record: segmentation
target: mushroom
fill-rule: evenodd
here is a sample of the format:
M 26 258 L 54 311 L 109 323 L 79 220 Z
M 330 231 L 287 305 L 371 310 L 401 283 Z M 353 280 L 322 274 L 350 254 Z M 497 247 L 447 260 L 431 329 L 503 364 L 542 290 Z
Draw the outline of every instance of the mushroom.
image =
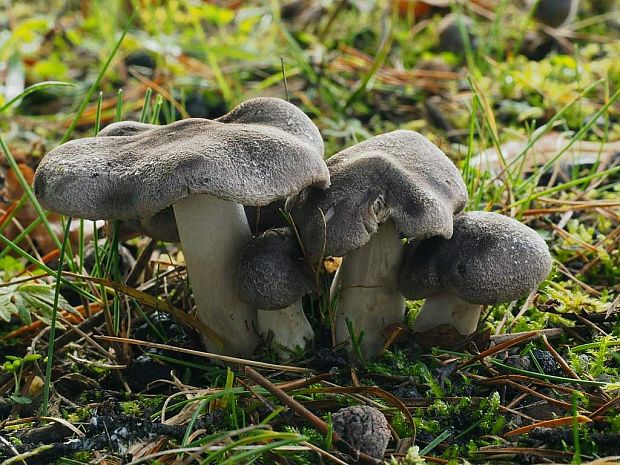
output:
M 108 129 L 107 136 L 75 140 L 57 147 L 41 161 L 34 180 L 35 193 L 44 207 L 66 215 L 92 219 L 112 219 L 147 224 L 172 205 L 195 296 L 198 319 L 212 329 L 223 342 L 223 347 L 205 338 L 207 349 L 239 356 L 251 356 L 258 339 L 254 330 L 256 310 L 239 301 L 234 283 L 235 267 L 244 245 L 251 237 L 243 205 L 264 205 L 297 192 L 310 185 L 325 187 L 329 184 L 329 174 L 322 157 L 323 145 L 319 131 L 305 114 L 289 103 L 276 98 L 256 98 L 245 102 L 217 120 L 189 119 L 163 126 L 150 127 L 137 123 L 122 123 L 122 127 L 132 135 L 112 135 L 119 127 Z
M 89 242 L 84 249 L 83 256 L 84 267 L 91 275 L 97 264 L 96 259 L 98 254 L 103 255 L 106 246 L 107 244 L 112 251 L 112 241 L 108 242 L 108 239 L 99 239 L 96 246 L 94 241 Z M 118 241 L 117 248 L 118 268 L 120 275 L 125 278 L 129 275 L 131 271 L 136 265 L 136 260 L 132 253 L 129 249 L 119 242 Z
M 383 459 L 391 434 L 387 420 L 381 411 L 373 407 L 363 405 L 346 407 L 341 409 L 332 415 L 332 422 L 334 430 L 343 440 L 351 445 L 355 450 L 379 459 Z
M 457 14 L 448 14 L 439 23 L 437 27 L 436 33 L 438 37 L 438 46 L 439 50 L 453 53 L 456 55 L 464 55 L 468 48 L 473 51 L 477 48 L 477 40 L 471 31 L 473 27 L 474 23 L 471 17 Z
M 356 336 L 363 331 L 360 347 L 363 355 L 375 356 L 385 343 L 379 332 L 388 325 L 404 322 L 405 310 L 404 299 L 398 289 L 398 278 L 404 253 L 402 238 L 422 239 L 437 236 L 449 238 L 452 234 L 453 215 L 463 209 L 467 200 L 466 188 L 456 167 L 443 152 L 422 135 L 412 131 L 398 130 L 372 138 L 336 154 L 327 161 L 332 183 L 330 189 L 320 190 L 310 186 L 297 196 L 291 213 L 308 257 L 315 263 L 325 256 L 345 256 L 332 285 L 332 300 L 337 296 L 335 331 L 337 342 L 347 341 L 349 334 L 347 320 L 352 322 Z
M 241 301 L 258 309 L 257 323 L 259 332 L 265 334 L 273 333 L 273 342 L 286 349 L 303 348 L 307 341 L 313 340 L 314 332 L 304 313 L 301 298 L 315 289 L 316 285 L 311 268 L 305 261 L 296 236 L 291 228 L 279 228 L 270 230 L 256 237 L 246 245 L 237 267 L 237 286 Z M 280 351 L 281 358 L 285 358 L 285 352 Z
M 579 5 L 579 0 L 526 0 L 527 6 L 530 8 L 535 8 L 534 13 L 534 17 L 540 22 L 552 28 L 559 28 L 574 21 Z
M 534 230 L 511 218 L 491 212 L 466 212 L 454 218 L 454 231 L 451 239 L 438 237 L 409 244 L 406 249 L 405 261 L 400 276 L 400 291 L 409 299 L 426 299 L 413 326 L 414 333 L 427 333 L 434 329 L 440 330 L 441 325 L 449 325 L 463 337 L 475 333 L 483 305 L 492 305 L 517 299 L 536 289 L 550 271 L 552 261 L 546 243 Z

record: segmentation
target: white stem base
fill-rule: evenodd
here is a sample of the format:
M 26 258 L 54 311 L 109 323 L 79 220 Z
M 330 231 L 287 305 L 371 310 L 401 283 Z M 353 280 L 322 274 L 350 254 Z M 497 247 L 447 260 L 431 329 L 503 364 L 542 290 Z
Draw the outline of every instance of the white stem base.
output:
M 272 332 L 273 336 L 272 342 L 285 350 L 277 350 L 278 354 L 282 360 L 290 358 L 290 350 L 296 347 L 305 348 L 306 344 L 314 338 L 314 332 L 302 308 L 302 302 L 301 299 L 290 306 L 283 309 L 275 310 L 258 310 L 258 315 L 257 319 L 259 332 L 265 336 Z
M 469 303 L 449 293 L 445 293 L 429 297 L 424 302 L 412 328 L 413 332 L 424 333 L 440 325 L 445 324 L 453 326 L 461 335 L 466 336 L 474 333 L 477 327 L 482 309 L 481 305 Z
M 338 292 L 338 299 L 336 313 L 336 342 L 340 343 L 349 339 L 349 333 L 346 322 L 347 319 L 351 320 L 356 339 L 362 330 L 364 334 L 360 347 L 362 353 L 365 358 L 377 357 L 385 342 L 385 336 L 380 333 L 387 325 L 404 322 L 405 312 L 405 301 L 397 286 L 399 274 L 403 258 L 403 243 L 399 238 L 392 223 L 388 222 L 382 225 L 367 244 L 345 256 L 332 285 L 331 293 L 333 298 Z
M 235 269 L 244 245 L 252 238 L 243 207 L 235 203 L 221 200 L 215 197 L 206 195 L 193 195 L 174 204 L 174 210 L 189 277 L 191 282 L 195 300 L 198 320 L 212 329 L 223 340 L 223 348 L 219 347 L 206 337 L 202 337 L 209 351 L 245 358 L 251 357 L 259 341 L 254 329 L 256 325 L 256 310 L 240 301 L 237 296 L 235 284 Z

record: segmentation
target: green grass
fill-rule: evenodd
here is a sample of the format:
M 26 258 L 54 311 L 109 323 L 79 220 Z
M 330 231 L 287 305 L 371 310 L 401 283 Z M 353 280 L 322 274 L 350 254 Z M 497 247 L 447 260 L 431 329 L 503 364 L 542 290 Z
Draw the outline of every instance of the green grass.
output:
M 328 378 L 288 393 L 326 415 L 350 403 L 370 402 L 382 408 L 401 437 L 415 436 L 421 455 L 485 463 L 484 448 L 539 447 L 535 435 L 502 438 L 504 433 L 545 416 L 574 416 L 572 426 L 555 429 L 552 449 L 564 454 L 563 463 L 584 463 L 605 453 L 600 437 L 618 432 L 620 406 L 610 407 L 593 423 L 577 423 L 577 412 L 593 413 L 617 394 L 620 378 L 617 350 L 620 327 L 617 317 L 603 319 L 618 297 L 620 209 L 603 203 L 619 199 L 620 166 L 597 166 L 608 144 L 620 140 L 620 75 L 618 30 L 603 21 L 590 21 L 571 54 L 551 54 L 537 62 L 516 53 L 536 25 L 511 2 L 500 0 L 493 19 L 478 15 L 468 6 L 454 7 L 455 14 L 474 17 L 472 30 L 481 40 L 477 48 L 469 42 L 461 58 L 436 50 L 437 13 L 424 23 L 381 2 L 364 11 L 335 0 L 319 18 L 303 26 L 281 14 L 278 1 L 247 4 L 239 11 L 205 2 L 175 1 L 88 2 L 61 10 L 62 1 L 14 1 L 0 16 L 0 76 L 23 76 L 24 87 L 10 96 L 0 92 L 0 171 L 12 170 L 23 193 L 0 225 L 0 287 L 8 287 L 27 277 L 40 287 L 23 288 L 24 295 L 45 287 L 53 324 L 0 343 L 0 362 L 25 355 L 30 345 L 38 355 L 48 354 L 46 366 L 34 360 L 21 368 L 19 383 L 11 373 L 0 372 L 0 398 L 15 394 L 32 397 L 42 416 L 73 418 L 76 408 L 64 403 L 58 411 L 53 387 L 59 373 L 88 377 L 118 393 L 115 399 L 135 400 L 150 421 L 180 415 L 181 438 L 168 441 L 157 456 L 197 457 L 197 463 L 282 463 L 288 457 L 298 463 L 317 463 L 308 445 L 329 450 L 332 439 L 320 437 L 303 419 L 282 412 L 280 402 L 236 372 L 163 350 L 147 355 L 175 369 L 175 381 L 160 388 L 170 398 L 166 409 L 149 407 L 126 389 L 127 371 L 109 367 L 133 363 L 141 348 L 91 338 L 59 347 L 54 341 L 68 333 L 59 299 L 70 294 L 73 307 L 100 307 L 105 319 L 96 332 L 132 337 L 137 331 L 148 340 L 192 347 L 199 338 L 186 325 L 171 332 L 153 308 L 150 293 L 171 306 L 191 311 L 191 301 L 181 268 L 146 263 L 147 276 L 134 286 L 143 294 L 129 293 L 111 282 L 124 284 L 118 248 L 122 228 L 114 224 L 95 249 L 90 275 L 101 281 L 83 279 L 89 221 L 76 221 L 80 237 L 72 244 L 55 230 L 71 228 L 71 221 L 57 219 L 42 209 L 18 163 L 35 166 L 40 156 L 66 140 L 93 135 L 110 122 L 128 119 L 155 124 L 172 121 L 192 109 L 213 118 L 247 98 L 263 94 L 285 98 L 302 108 L 322 130 L 328 156 L 370 136 L 399 128 L 418 130 L 442 148 L 461 169 L 471 199 L 467 209 L 497 211 L 521 219 L 546 238 L 556 262 L 556 270 L 516 320 L 525 300 L 489 307 L 483 327 L 499 334 L 542 329 L 562 329 L 552 343 L 578 377 L 547 372 L 532 349 L 546 350 L 541 339 L 530 341 L 461 369 L 455 367 L 476 353 L 471 346 L 452 351 L 424 350 L 401 341 L 376 362 L 361 362 L 354 373 L 341 367 Z M 599 159 L 592 167 L 574 168 L 552 186 L 543 181 L 582 140 L 600 144 Z M 533 149 L 546 134 L 564 132 L 566 142 L 530 171 L 525 171 Z M 458 73 L 452 79 L 418 77 L 411 70 L 428 59 L 441 59 Z M 150 53 L 157 67 L 139 80 L 128 73 L 124 61 L 138 52 Z M 43 252 L 26 241 L 42 229 L 60 255 L 57 264 L 40 262 Z M 333 309 L 325 296 L 308 310 L 318 331 L 329 328 Z M 469 162 L 490 147 L 499 151 L 499 173 L 480 172 Z M 384 392 L 399 392 L 414 418 L 416 432 Z M 153 259 L 178 262 L 177 247 L 159 243 Z M 224 413 L 200 437 L 192 437 L 198 425 L 215 412 Z M 310 348 L 287 364 L 307 366 L 319 355 Z M 552 209 L 575 201 L 590 203 L 570 215 Z M 28 209 L 36 213 L 16 234 L 9 229 Z M 535 455 L 503 454 L 506 464 L 537 460 Z M 506 142 L 519 139 L 525 142 L 516 155 L 505 153 Z M 506 355 L 531 359 L 529 369 L 512 366 Z M 0 337 L 25 324 L 15 318 L 0 328 Z M 428 118 L 426 103 L 433 102 L 445 125 Z M 273 372 L 272 382 L 299 380 L 299 375 Z M 43 377 L 42 395 L 22 383 Z M 412 451 L 409 458 L 394 458 L 393 463 L 425 463 Z M 147 244 L 136 237 L 128 242 L 136 256 Z M 59 463 L 87 463 L 93 456 L 65 457 Z M 526 406 L 543 401 L 540 418 Z M 582 18 L 590 15 L 591 2 L 583 1 Z M 0 459 L 21 463 L 18 458 L 0 451 Z M 354 390 L 355 381 L 379 391 Z M 405 394 L 414 388 L 420 397 L 412 400 Z M 0 427 L 0 437 L 16 434 Z M 3 29 L 3 17 L 9 18 L 10 29 Z M 543 399 L 552 397 L 559 412 Z M 104 365 L 96 369 L 80 359 Z M 79 404 L 101 403 L 89 397 Z M 29 415 L 17 412 L 9 420 Z

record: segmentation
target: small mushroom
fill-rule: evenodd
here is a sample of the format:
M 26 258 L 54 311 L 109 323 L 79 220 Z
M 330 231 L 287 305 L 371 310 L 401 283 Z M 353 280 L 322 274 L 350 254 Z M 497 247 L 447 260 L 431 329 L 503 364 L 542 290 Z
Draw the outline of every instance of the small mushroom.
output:
M 457 55 L 464 55 L 468 48 L 474 51 L 477 47 L 477 40 L 471 31 L 474 21 L 469 17 L 464 15 L 450 14 L 444 17 L 437 26 L 438 46 L 439 50 L 453 53 Z
M 345 256 L 332 285 L 332 301 L 337 295 L 336 322 L 336 340 L 339 344 L 349 338 L 347 320 L 351 320 L 356 336 L 363 331 L 360 347 L 363 354 L 371 357 L 376 355 L 385 343 L 380 330 L 391 324 L 404 322 L 405 312 L 404 298 L 398 289 L 398 278 L 404 252 L 402 238 L 422 239 L 437 236 L 449 238 L 452 234 L 453 215 L 463 209 L 467 200 L 467 191 L 457 168 L 441 150 L 420 134 L 412 131 L 399 130 L 371 138 L 331 157 L 327 162 L 332 183 L 329 189 L 322 190 L 311 187 L 304 190 L 297 197 L 291 213 L 308 257 L 315 263 L 328 256 Z
M 251 356 L 258 339 L 254 331 L 256 310 L 239 301 L 234 283 L 235 267 L 244 245 L 252 237 L 242 205 L 264 205 L 295 193 L 310 185 L 325 187 L 329 184 L 329 174 L 323 160 L 323 144 L 319 131 L 305 114 L 289 103 L 276 98 L 256 98 L 245 102 L 217 120 L 189 119 L 163 126 L 154 126 L 137 123 L 120 123 L 104 131 L 102 137 L 78 139 L 57 147 L 41 161 L 34 180 L 35 193 L 44 207 L 66 215 L 91 219 L 115 219 L 147 225 L 172 206 L 192 283 L 199 320 L 211 328 L 223 342 L 223 347 L 205 338 L 207 349 L 239 356 Z
M 108 243 L 108 239 L 100 239 L 96 247 L 94 241 L 89 242 L 84 249 L 83 255 L 84 257 L 84 267 L 90 274 L 95 268 L 97 255 L 102 256 Z M 132 253 L 129 249 L 119 242 L 117 245 L 117 250 L 118 268 L 121 276 L 125 278 L 128 276 L 136 264 L 136 260 Z M 110 250 L 112 249 L 112 245 L 110 241 L 109 246 Z M 97 247 L 97 254 L 94 248 Z
M 341 409 L 332 415 L 332 421 L 334 430 L 343 440 L 351 445 L 355 450 L 381 460 L 385 453 L 391 434 L 387 421 L 384 415 L 376 408 L 364 405 L 346 407 Z
M 525 0 L 529 8 L 535 8 L 534 17 L 540 22 L 552 28 L 559 28 L 571 23 L 575 17 L 579 7 L 579 0 Z
M 517 299 L 536 289 L 550 271 L 552 262 L 548 248 L 544 241 L 534 230 L 511 218 L 499 214 L 487 212 L 466 212 L 455 217 L 452 238 L 437 237 L 408 244 L 400 279 L 400 290 L 409 299 L 426 299 L 414 324 L 413 332 L 425 334 L 448 324 L 463 337 L 475 332 L 483 305 L 492 305 Z
M 313 330 L 304 313 L 301 298 L 315 290 L 316 285 L 311 268 L 305 261 L 297 239 L 291 228 L 280 228 L 267 231 L 251 240 L 245 247 L 237 267 L 237 286 L 241 301 L 258 309 L 257 323 L 259 332 L 263 334 L 273 333 L 273 342 L 286 349 L 303 348 L 314 336 Z M 286 357 L 286 352 L 280 352 L 282 359 Z

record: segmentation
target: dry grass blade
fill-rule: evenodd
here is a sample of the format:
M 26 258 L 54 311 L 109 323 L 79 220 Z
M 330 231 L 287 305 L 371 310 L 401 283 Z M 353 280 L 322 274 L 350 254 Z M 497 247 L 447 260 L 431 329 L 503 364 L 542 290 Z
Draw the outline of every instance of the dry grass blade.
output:
M 530 455 L 551 458 L 562 458 L 564 457 L 569 458 L 573 456 L 573 454 L 568 452 L 538 448 L 514 447 L 503 447 L 491 446 L 488 448 L 482 448 L 475 453 L 494 455 Z
M 330 373 L 322 373 L 315 376 L 306 379 L 302 379 L 284 383 L 278 384 L 279 388 L 285 391 L 291 390 L 302 389 L 313 384 L 315 384 L 323 380 L 331 378 L 333 375 Z
M 339 465 L 348 465 L 348 464 L 337 457 L 322 449 L 317 446 L 307 442 L 302 442 L 301 445 L 303 445 L 314 451 L 323 457 L 326 458 Z
M 190 349 L 171 346 L 170 345 L 119 337 L 97 335 L 95 338 L 108 341 L 149 347 L 187 354 L 233 364 L 252 366 L 265 369 L 299 373 L 313 373 L 310 369 L 292 366 L 274 364 L 263 362 L 255 361 L 217 354 Z
M 125 285 L 119 282 L 106 279 L 66 272 L 62 274 L 103 285 L 135 299 L 144 304 L 153 308 L 167 312 L 191 327 L 196 329 L 207 336 L 216 346 L 223 347 L 223 341 L 216 333 L 205 324 L 191 317 L 184 311 L 175 307 L 167 301 L 147 293 Z
M 590 415 L 591 418 L 594 419 L 598 417 L 606 412 L 610 409 L 615 407 L 620 406 L 620 396 L 615 398 L 614 398 L 604 404 Z
M 459 365 L 458 368 L 461 369 L 478 361 L 484 358 L 495 354 L 503 351 L 513 346 L 539 337 L 538 332 L 528 332 L 517 337 L 513 339 L 497 344 L 496 346 L 484 351 Z
M 491 341 L 497 343 L 495 344 L 500 344 L 507 341 L 513 340 L 522 336 L 522 335 L 532 333 L 529 331 L 525 332 L 500 334 L 495 334 L 490 336 Z M 536 331 L 537 335 L 544 335 L 548 338 L 557 338 L 564 333 L 562 328 L 549 328 Z
M 549 342 L 545 335 L 542 335 L 541 338 L 548 351 L 552 354 L 554 358 L 561 368 L 565 375 L 572 378 L 579 380 L 579 377 L 553 347 Z
M 506 438 L 524 434 L 529 432 L 536 428 L 554 428 L 558 427 L 571 426 L 575 420 L 579 423 L 586 423 L 591 422 L 590 418 L 583 415 L 578 415 L 575 417 L 571 416 L 565 417 L 549 420 L 542 421 L 516 429 L 504 434 Z
M 402 412 L 412 428 L 415 430 L 416 426 L 413 418 L 409 410 L 399 398 L 388 392 L 377 387 L 365 386 L 358 387 L 323 387 L 316 389 L 316 392 L 325 393 L 345 394 L 352 393 L 359 393 L 370 394 L 382 398 L 395 406 L 398 410 Z
M 620 464 L 620 456 L 610 456 L 612 457 L 607 457 L 598 459 L 590 462 L 584 463 L 581 464 L 583 465 L 618 465 L 619 462 Z M 562 465 L 560 464 L 545 464 L 548 465 Z

